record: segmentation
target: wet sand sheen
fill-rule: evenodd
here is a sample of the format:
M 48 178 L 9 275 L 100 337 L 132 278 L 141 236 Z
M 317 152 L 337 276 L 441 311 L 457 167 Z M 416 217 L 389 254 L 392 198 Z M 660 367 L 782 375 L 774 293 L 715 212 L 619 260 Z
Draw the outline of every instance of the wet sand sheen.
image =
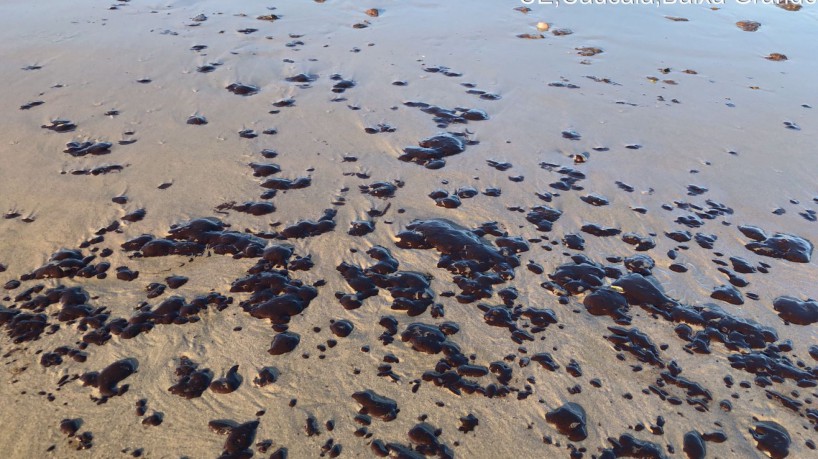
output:
M 4 369 L 0 413 L 28 413 L 0 432 L 8 457 L 511 457 L 807 457 L 815 447 L 818 345 L 814 250 L 818 183 L 815 179 L 814 61 L 805 33 L 816 12 L 793 4 L 710 7 L 521 7 L 513 2 L 406 3 L 333 1 L 278 4 L 187 1 L 160 5 L 134 0 L 108 4 L 2 3 L 4 101 L 0 218 L 0 322 Z

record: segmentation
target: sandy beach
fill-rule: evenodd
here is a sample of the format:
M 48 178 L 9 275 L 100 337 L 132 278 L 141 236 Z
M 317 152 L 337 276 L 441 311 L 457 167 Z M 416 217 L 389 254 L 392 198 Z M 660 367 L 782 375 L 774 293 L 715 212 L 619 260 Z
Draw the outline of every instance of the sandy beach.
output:
M 319 457 L 600 458 L 811 458 L 818 442 L 818 271 L 812 247 L 818 240 L 817 4 L 785 3 L 594 4 L 467 0 L 226 2 L 214 0 L 29 2 L 0 0 L 0 286 L 0 417 L 0 449 L 7 458 L 304 458 Z

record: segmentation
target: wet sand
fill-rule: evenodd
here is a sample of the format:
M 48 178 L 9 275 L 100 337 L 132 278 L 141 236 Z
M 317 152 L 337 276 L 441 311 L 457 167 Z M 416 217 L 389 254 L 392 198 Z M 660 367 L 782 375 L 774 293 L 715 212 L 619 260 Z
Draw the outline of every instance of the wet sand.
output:
M 7 457 L 563 457 L 809 457 L 815 448 L 818 392 L 818 293 L 813 245 L 818 240 L 815 90 L 814 5 L 798 10 L 771 5 L 583 6 L 523 6 L 518 2 L 244 2 L 194 1 L 0 2 L 0 101 L 0 212 L 0 316 L 2 447 Z

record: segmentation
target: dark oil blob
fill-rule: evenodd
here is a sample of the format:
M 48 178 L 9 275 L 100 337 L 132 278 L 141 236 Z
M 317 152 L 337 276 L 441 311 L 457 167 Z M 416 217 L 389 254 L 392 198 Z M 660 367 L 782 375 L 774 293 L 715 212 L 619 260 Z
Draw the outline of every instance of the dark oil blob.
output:
M 253 95 L 259 92 L 259 87 L 236 82 L 227 86 L 226 89 L 231 92 L 238 95 L 247 96 Z
M 589 194 L 579 198 L 584 202 L 593 206 L 605 206 L 609 204 L 609 200 L 603 196 L 595 194 Z
M 282 107 L 291 107 L 295 106 L 295 99 L 287 98 L 289 99 L 282 99 L 277 101 L 272 104 L 273 106 L 281 108 Z M 277 112 L 279 111 L 274 111 Z
M 572 441 L 582 441 L 587 438 L 586 415 L 585 411 L 580 405 L 570 402 L 546 414 L 546 419 L 549 423 L 554 424 L 561 433 L 566 436 Z
M 418 323 L 413 323 L 408 326 L 401 336 L 402 341 L 409 342 L 414 350 L 429 354 L 435 354 L 439 353 L 444 349 L 444 345 L 448 344 L 446 336 L 439 328 L 428 324 Z
M 136 372 L 138 365 L 136 359 L 125 359 L 114 362 L 98 373 L 94 372 L 87 373 L 82 376 L 83 382 L 87 385 L 91 385 L 98 388 L 102 397 L 109 397 L 125 393 L 123 387 L 119 387 L 119 383 L 131 375 Z
M 186 357 L 181 357 L 175 372 L 177 378 L 177 382 L 167 390 L 171 393 L 188 399 L 200 397 L 208 387 L 212 379 L 212 372 L 208 369 L 199 369 L 197 364 Z
M 336 225 L 335 218 L 337 211 L 333 209 L 325 209 L 323 216 L 316 221 L 312 220 L 302 220 L 291 226 L 289 226 L 280 232 L 281 236 L 287 239 L 294 238 L 303 238 L 316 236 L 333 231 Z
M 621 233 L 620 229 L 610 227 L 606 227 L 596 224 L 586 224 L 581 227 L 581 231 L 591 234 L 598 237 L 608 237 L 617 235 Z
M 34 107 L 44 104 L 44 101 L 38 101 L 32 101 L 20 106 L 19 109 L 22 110 L 28 110 Z
M 531 356 L 531 360 L 540 364 L 544 368 L 550 371 L 556 371 L 560 367 L 549 353 L 544 352 L 538 353 Z
M 413 162 L 417 164 L 422 165 L 429 169 L 439 169 L 445 165 L 443 158 L 464 152 L 466 148 L 466 143 L 460 138 L 452 134 L 447 133 L 444 133 L 419 141 L 419 147 L 410 147 L 404 148 L 404 152 L 398 159 L 405 162 Z
M 24 313 L 16 309 L 10 309 L 0 305 L 0 325 L 5 326 L 8 336 L 17 344 L 27 341 L 38 340 L 48 324 L 46 315 L 41 313 L 36 314 Z
M 12 290 L 18 288 L 21 284 L 19 280 L 13 279 L 4 284 L 3 288 L 7 290 Z
M 526 220 L 536 226 L 539 231 L 547 232 L 551 231 L 554 222 L 555 222 L 561 217 L 562 213 L 561 211 L 545 205 L 532 207 L 526 216 Z
M 121 247 L 127 251 L 140 251 L 142 256 L 149 257 L 175 255 L 201 255 L 206 249 L 210 249 L 217 254 L 231 254 L 238 257 L 255 257 L 260 255 L 266 245 L 265 241 L 259 238 L 248 234 L 231 231 L 225 231 L 226 225 L 216 218 L 202 218 L 172 226 L 167 237 L 160 239 L 150 235 L 143 235 L 125 242 Z
M 258 177 L 265 177 L 281 172 L 281 168 L 279 165 L 270 163 L 249 163 L 249 167 L 253 170 L 253 176 Z
M 261 183 L 261 187 L 274 190 L 284 190 L 301 189 L 309 187 L 313 180 L 309 177 L 300 177 L 295 179 L 277 178 L 271 178 Z
M 487 164 L 492 167 L 499 171 L 505 171 L 513 167 L 512 163 L 506 162 L 501 162 L 493 160 L 487 160 Z
M 688 231 L 676 231 L 672 232 L 666 232 L 665 235 L 669 238 L 677 242 L 682 243 L 689 242 L 692 238 L 692 234 Z
M 186 124 L 191 125 L 207 125 L 208 123 L 207 119 L 204 116 L 200 115 L 192 115 L 187 119 Z
M 768 236 L 764 231 L 756 227 L 748 226 L 738 226 L 739 230 L 747 237 L 755 241 L 745 245 L 746 248 L 757 254 L 769 257 L 785 259 L 792 262 L 805 263 L 809 263 L 813 249 L 812 243 L 805 239 L 798 236 L 781 233 L 776 233 L 772 236 Z
M 376 439 L 371 443 L 370 447 L 373 454 L 378 457 L 386 457 L 390 455 L 390 451 L 386 444 L 384 444 L 382 440 Z M 406 456 L 409 457 L 411 456 Z
M 818 361 L 818 345 L 811 345 L 808 349 L 809 354 L 814 360 Z
M 108 165 L 100 166 L 92 168 L 71 170 L 70 173 L 75 176 L 86 175 L 96 176 L 103 175 L 110 173 L 121 172 L 127 166 L 118 165 Z M 22 221 L 26 221 L 25 219 Z
M 430 287 L 430 276 L 414 272 L 397 271 L 399 264 L 392 256 L 388 250 L 380 246 L 376 246 L 366 251 L 369 256 L 377 260 L 375 264 L 365 269 L 346 263 L 339 265 L 337 269 L 352 288 L 357 292 L 353 295 L 340 292 L 335 295 L 346 309 L 354 309 L 361 306 L 364 300 L 377 294 L 380 287 L 389 291 L 393 301 L 392 310 L 405 310 L 411 316 L 416 316 L 425 312 L 428 307 L 432 305 L 434 298 L 434 293 Z
M 613 327 L 609 326 L 608 329 L 614 334 L 605 337 L 610 341 L 615 344 L 617 350 L 621 349 L 629 352 L 636 356 L 639 361 L 655 365 L 661 368 L 665 366 L 659 354 L 659 350 L 657 347 L 647 335 L 636 328 L 626 329 L 622 327 Z
M 255 438 L 259 422 L 257 420 L 240 424 L 230 421 L 210 421 L 209 426 L 215 432 L 222 435 L 227 434 L 227 438 L 224 443 L 222 455 L 219 457 L 228 458 L 249 458 L 254 454 L 250 449 Z
M 77 125 L 69 120 L 62 119 L 51 120 L 51 124 L 47 125 L 40 126 L 45 129 L 51 130 L 55 132 L 61 132 L 59 133 L 75 131 Z
M 380 395 L 370 390 L 366 390 L 353 393 L 352 398 L 361 405 L 360 413 L 376 417 L 388 422 L 395 419 L 399 411 L 397 403 L 391 399 Z
M 721 285 L 723 286 L 716 287 L 711 294 L 711 298 L 729 303 L 735 305 L 740 305 L 744 304 L 744 299 L 740 292 L 732 286 L 728 285 Z
M 257 216 L 267 215 L 274 212 L 276 209 L 272 203 L 266 202 L 259 202 L 250 201 L 240 204 L 236 204 L 235 202 L 225 203 L 218 206 L 216 210 L 232 210 Z
M 606 274 L 605 269 L 599 264 L 594 262 L 584 255 L 572 255 L 572 263 L 568 263 L 558 266 L 554 273 L 549 275 L 551 282 L 545 282 L 542 286 L 559 294 L 578 294 L 594 288 L 601 287 Z
M 596 316 L 607 315 L 614 319 L 618 323 L 629 325 L 631 318 L 628 314 L 628 303 L 626 298 L 621 294 L 614 290 L 606 288 L 600 288 L 590 293 L 583 298 L 583 303 L 589 313 Z
M 623 260 L 623 263 L 630 272 L 641 274 L 645 276 L 651 275 L 651 271 L 655 266 L 654 260 L 648 256 L 643 254 L 638 254 L 633 256 L 628 257 Z
M 629 434 L 623 434 L 617 439 L 609 438 L 608 440 L 614 447 L 610 450 L 605 450 L 599 459 L 612 459 L 624 457 L 629 457 L 643 459 L 666 459 L 667 457 L 661 447 L 654 443 L 637 439 Z
M 627 243 L 634 246 L 636 251 L 647 251 L 651 249 L 655 248 L 656 244 L 655 240 L 651 237 L 647 236 L 642 236 L 635 233 L 626 233 L 622 235 L 622 240 Z
M 129 213 L 122 217 L 122 220 L 129 222 L 137 222 L 143 220 L 146 215 L 146 209 L 138 209 Z
M 309 416 L 306 421 L 305 426 L 305 431 L 308 437 L 314 436 L 320 434 L 320 430 L 319 428 L 317 419 L 313 416 Z
M 214 380 L 209 386 L 210 390 L 216 393 L 223 394 L 231 393 L 238 389 L 241 383 L 241 378 L 238 374 L 239 365 L 235 365 L 229 369 L 225 377 Z
M 425 422 L 414 425 L 409 431 L 408 436 L 411 442 L 416 445 L 414 450 L 426 456 L 437 456 L 441 458 L 453 457 L 454 455 L 447 446 L 441 443 L 438 438 L 442 431 Z
M 93 438 L 94 438 L 92 433 L 87 431 L 72 438 L 72 441 L 75 445 L 77 450 L 83 450 L 90 449 L 93 445 Z
M 350 89 L 356 86 L 356 82 L 353 80 L 348 80 L 344 79 L 341 75 L 335 74 L 329 77 L 331 80 L 336 81 L 332 88 L 332 92 L 340 94 L 345 92 L 348 89 Z
M 102 155 L 109 154 L 112 146 L 111 142 L 99 142 L 88 141 L 84 142 L 71 142 L 67 143 L 64 152 L 74 157 L 80 157 L 88 155 Z
M 394 184 L 387 182 L 380 181 L 367 185 L 362 185 L 359 187 L 362 193 L 381 198 L 389 198 L 394 197 L 396 191 L 398 187 Z
M 449 193 L 443 190 L 435 190 L 428 196 L 435 200 L 437 206 L 447 208 L 455 208 L 459 207 L 462 203 L 460 199 L 457 195 L 449 195 Z
M 179 288 L 187 283 L 188 278 L 184 276 L 173 275 L 175 276 L 171 276 L 164 278 L 169 288 L 174 289 Z
M 688 459 L 704 459 L 706 456 L 706 445 L 704 440 L 700 434 L 696 431 L 688 431 L 683 438 L 683 449 Z
M 369 134 L 384 133 L 395 132 L 396 128 L 388 124 L 384 123 L 379 123 L 379 124 L 365 128 L 364 131 Z
M 309 257 L 301 258 L 294 261 L 289 261 L 294 252 L 290 246 L 275 245 L 265 249 L 262 259 L 248 271 L 248 276 L 235 280 L 231 287 L 231 292 L 253 292 L 249 299 L 240 303 L 241 308 L 257 319 L 268 319 L 275 324 L 285 324 L 289 322 L 291 316 L 300 314 L 317 295 L 317 290 L 311 286 L 305 286 L 299 281 L 290 279 L 288 271 L 275 270 L 274 266 L 281 266 L 292 265 L 303 260 L 309 260 Z
M 276 382 L 279 376 L 279 372 L 276 368 L 272 367 L 263 367 L 259 372 L 256 378 L 254 378 L 254 384 L 259 387 L 263 387 L 267 386 Z
M 758 449 L 768 454 L 774 459 L 782 459 L 788 456 L 791 443 L 791 437 L 785 428 L 779 424 L 772 421 L 760 421 L 755 423 L 754 427 L 748 430 L 755 441 L 756 440 Z
M 63 419 L 60 423 L 60 431 L 66 436 L 70 437 L 76 434 L 80 428 L 82 424 L 82 419 Z
M 431 66 L 427 67 L 424 67 L 423 71 L 430 73 L 439 73 L 448 77 L 458 77 L 462 76 L 462 73 L 451 70 L 449 67 L 443 66 Z
M 117 279 L 129 282 L 134 280 L 138 278 L 139 271 L 134 271 L 125 266 L 120 267 L 116 268 L 116 275 Z
M 812 299 L 804 301 L 788 296 L 781 296 L 774 300 L 773 305 L 778 314 L 784 321 L 800 325 L 809 325 L 818 322 L 818 301 Z
M 147 293 L 147 298 L 152 299 L 161 296 L 165 292 L 166 288 L 165 284 L 155 283 L 151 283 L 146 287 Z
M 252 129 L 243 129 L 238 132 L 240 138 L 251 139 L 258 137 L 258 135 L 256 131 Z
M 367 234 L 372 233 L 375 229 L 375 223 L 372 221 L 358 220 L 350 223 L 350 227 L 347 234 L 354 236 L 363 236 Z
M 300 336 L 296 333 L 287 331 L 278 334 L 272 339 L 271 347 L 268 351 L 269 354 L 274 355 L 280 355 L 291 352 L 297 347 L 300 342 Z
M 342 337 L 346 337 L 350 335 L 354 329 L 354 327 L 352 323 L 346 320 L 336 320 L 331 324 L 330 329 L 335 336 Z
M 441 255 L 438 266 L 446 269 L 455 274 L 454 282 L 463 290 L 457 298 L 459 302 L 467 303 L 491 296 L 492 286 L 514 278 L 514 270 L 521 263 L 512 248 L 498 248 L 476 233 L 486 234 L 481 231 L 470 231 L 446 220 L 433 219 L 411 222 L 405 230 L 397 234 L 399 240 L 396 244 L 399 248 L 412 249 L 424 249 L 435 248 Z
M 163 414 L 155 412 L 151 415 L 146 417 L 142 420 L 142 424 L 146 426 L 158 426 L 162 424 L 163 420 Z
M 563 243 L 567 248 L 581 251 L 585 249 L 585 241 L 583 237 L 579 234 L 575 233 L 567 234 L 563 237 Z
M 477 417 L 470 413 L 466 416 L 460 418 L 461 426 L 457 429 L 463 433 L 467 433 L 472 431 L 479 425 L 479 421 Z
M 319 75 L 311 74 L 300 73 L 290 77 L 284 79 L 289 82 L 302 83 L 310 83 L 316 81 Z

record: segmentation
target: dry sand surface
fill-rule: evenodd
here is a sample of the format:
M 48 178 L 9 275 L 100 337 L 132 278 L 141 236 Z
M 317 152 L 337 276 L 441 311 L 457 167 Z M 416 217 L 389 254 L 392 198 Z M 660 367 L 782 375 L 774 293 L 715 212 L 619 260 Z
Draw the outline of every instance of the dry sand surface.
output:
M 812 244 L 818 240 L 817 6 L 777 5 L 529 5 L 514 1 L 300 1 L 0 0 L 0 286 L 0 417 L 0 449 L 4 458 L 413 457 L 511 458 L 812 457 L 818 437 L 818 279 Z

